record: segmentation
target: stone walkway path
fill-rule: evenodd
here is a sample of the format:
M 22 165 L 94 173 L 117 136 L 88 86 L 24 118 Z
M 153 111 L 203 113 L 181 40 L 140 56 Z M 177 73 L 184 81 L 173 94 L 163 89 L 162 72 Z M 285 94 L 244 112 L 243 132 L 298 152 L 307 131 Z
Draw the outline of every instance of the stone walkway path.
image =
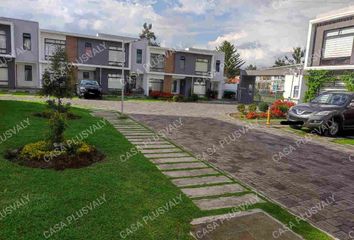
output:
M 199 160 L 184 150 L 158 135 L 149 129 L 136 122 L 131 119 L 120 119 L 116 113 L 105 111 L 95 111 L 94 115 L 105 119 L 109 122 L 132 143 L 135 145 L 140 152 L 160 169 L 163 174 L 170 178 L 172 183 L 181 189 L 182 192 L 187 196 L 203 211 L 209 211 L 211 210 L 235 208 L 245 206 L 250 206 L 259 203 L 266 202 L 256 194 L 248 190 L 213 167 Z M 260 240 L 264 238 L 231 238 L 234 239 L 249 239 Z M 298 237 L 293 239 L 302 239 Z M 215 238 L 206 238 L 209 239 L 217 239 Z M 217 238 L 221 240 L 225 238 Z
M 250 193 L 240 185 L 232 180 L 226 177 L 217 170 L 192 156 L 182 149 L 174 145 L 165 139 L 131 119 L 119 119 L 117 113 L 111 112 L 97 111 L 94 115 L 105 118 L 108 121 L 122 134 L 137 147 L 138 150 L 161 170 L 163 174 L 170 178 L 175 185 L 181 188 L 182 192 L 189 196 L 200 209 L 205 211 L 219 209 L 236 207 L 251 202 L 255 204 L 264 201 L 254 193 Z M 226 194 L 239 194 L 244 192 L 246 194 L 239 196 L 222 196 Z

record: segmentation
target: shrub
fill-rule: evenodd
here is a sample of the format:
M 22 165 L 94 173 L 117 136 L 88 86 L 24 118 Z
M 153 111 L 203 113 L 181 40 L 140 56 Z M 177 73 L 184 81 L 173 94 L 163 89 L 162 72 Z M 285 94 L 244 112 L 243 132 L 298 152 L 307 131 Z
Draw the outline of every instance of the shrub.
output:
M 257 110 L 257 105 L 256 104 L 252 104 L 248 106 L 248 111 L 251 112 L 256 112 Z
M 180 95 L 175 95 L 172 97 L 172 101 L 175 102 L 182 102 L 184 100 L 184 96 Z
M 196 94 L 192 94 L 190 98 L 191 101 L 193 102 L 197 102 L 199 100 L 199 96 Z
M 262 112 L 267 112 L 269 107 L 269 104 L 265 102 L 260 102 L 258 106 L 259 110 Z
M 244 104 L 240 104 L 237 106 L 237 110 L 243 115 L 245 115 L 246 110 L 246 106 Z

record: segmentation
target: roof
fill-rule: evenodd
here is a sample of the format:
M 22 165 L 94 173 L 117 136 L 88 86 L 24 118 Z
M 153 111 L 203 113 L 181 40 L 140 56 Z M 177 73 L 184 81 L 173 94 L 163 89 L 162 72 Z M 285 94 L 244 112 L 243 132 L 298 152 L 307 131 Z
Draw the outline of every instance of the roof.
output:
M 244 70 L 242 71 L 242 75 L 253 76 L 279 76 L 292 75 L 295 73 L 301 74 L 303 71 L 303 66 L 302 64 L 299 64 L 295 65 L 291 65 L 287 66 L 275 67 L 259 70 Z
M 94 39 L 109 41 L 117 41 L 132 42 L 136 40 L 138 39 L 136 38 L 126 37 L 122 36 L 105 34 L 100 33 L 95 35 L 82 34 L 78 33 L 65 32 L 61 31 L 52 30 L 44 29 L 40 29 L 40 32 L 50 33 L 54 34 L 70 36 L 83 38 Z
M 353 16 L 354 16 L 354 5 L 348 7 L 339 9 L 325 13 L 324 13 L 317 16 L 315 17 L 317 18 L 310 21 L 312 23 L 317 23 L 329 21 L 346 17 Z

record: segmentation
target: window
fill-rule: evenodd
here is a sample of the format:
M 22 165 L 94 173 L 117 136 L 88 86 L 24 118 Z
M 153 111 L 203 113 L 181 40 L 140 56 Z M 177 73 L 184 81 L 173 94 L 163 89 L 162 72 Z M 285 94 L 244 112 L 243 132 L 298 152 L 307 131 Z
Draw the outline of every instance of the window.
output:
M 32 66 L 30 65 L 25 65 L 25 81 L 32 81 Z
M 293 91 L 293 98 L 298 98 L 299 94 L 299 86 L 294 86 Z
M 25 33 L 23 33 L 23 50 L 30 51 L 31 49 L 31 34 Z
M 157 79 L 150 79 L 149 84 L 149 91 L 156 92 L 162 92 L 163 90 L 163 80 Z
M 142 49 L 137 49 L 136 63 L 138 64 L 142 64 L 142 53 L 143 55 Z
M 324 47 L 323 58 L 332 58 L 351 57 L 353 48 L 354 38 L 354 28 L 347 28 L 345 29 L 339 29 L 331 31 L 326 32 L 325 35 L 325 40 Z
M 178 83 L 176 79 L 175 81 L 173 81 L 172 91 L 173 93 L 177 93 L 177 85 Z
M 85 45 L 85 54 L 90 57 L 92 58 L 93 57 L 92 52 L 92 43 L 86 42 Z
M 83 72 L 83 79 L 90 79 L 90 73 L 88 72 Z
M 194 81 L 193 93 L 199 95 L 205 95 L 206 93 L 206 84 L 204 80 L 200 79 L 198 79 L 195 83 Z
M 162 54 L 151 54 L 151 70 L 157 72 L 164 72 L 165 64 L 165 56 Z
M 216 72 L 220 72 L 220 68 L 221 62 L 222 61 L 218 60 L 216 62 Z
M 185 69 L 185 65 L 186 59 L 184 56 L 181 56 L 180 59 L 180 69 L 184 69 L 183 70 Z
M 63 49 L 65 48 L 66 42 L 65 40 L 50 39 L 46 38 L 45 41 L 45 60 L 50 60 L 50 59 L 54 54 L 57 50 L 58 48 Z
M 208 72 L 208 67 L 209 63 L 208 59 L 197 59 L 196 62 L 196 69 L 195 67 L 196 74 L 204 74 Z
M 8 85 L 8 69 L 7 64 L 1 64 L 0 67 L 0 86 L 4 85 Z
M 0 53 L 5 54 L 6 54 L 7 50 L 7 45 L 6 40 L 7 42 L 6 36 L 6 32 L 4 31 L 0 31 Z
M 125 56 L 122 48 L 116 47 L 111 46 L 110 48 L 109 46 L 109 65 L 119 66 L 123 66 L 123 64 L 125 61 Z
M 122 75 L 118 74 L 108 74 L 108 88 L 111 89 L 122 89 L 123 83 Z

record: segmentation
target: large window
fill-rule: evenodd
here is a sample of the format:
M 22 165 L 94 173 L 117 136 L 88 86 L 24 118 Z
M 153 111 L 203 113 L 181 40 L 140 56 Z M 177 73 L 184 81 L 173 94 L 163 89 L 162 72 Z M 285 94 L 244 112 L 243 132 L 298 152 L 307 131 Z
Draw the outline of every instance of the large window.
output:
M 332 30 L 325 33 L 325 38 L 324 47 L 323 58 L 328 59 L 328 58 L 332 58 L 351 57 L 353 48 L 354 38 L 354 28 L 345 28 L 347 29 L 342 29 Z
M 45 41 L 45 60 L 50 60 L 51 58 L 59 48 L 62 49 L 64 49 L 66 44 L 66 41 L 64 40 L 50 39 L 46 38 Z
M 163 90 L 163 80 L 159 79 L 150 79 L 149 84 L 149 91 L 158 92 L 162 92 Z
M 197 59 L 196 62 L 196 66 L 195 70 L 196 74 L 204 74 L 208 72 L 208 67 L 209 63 L 208 59 Z
M 150 58 L 151 64 L 151 71 L 160 72 L 164 72 L 165 64 L 165 56 L 162 54 L 151 54 L 151 60 Z
M 23 50 L 30 51 L 31 49 L 31 34 L 27 33 L 23 33 Z
M 0 64 L 0 86 L 8 85 L 8 68 L 6 64 Z
M 6 54 L 7 50 L 6 40 L 7 42 L 6 36 L 6 32 L 1 30 L 0 33 L 0 53 L 2 54 Z
M 109 65 L 119 66 L 123 66 L 123 64 L 125 61 L 125 57 L 123 51 L 123 49 L 119 47 L 115 47 L 111 46 L 110 48 L 109 46 Z
M 186 63 L 186 58 L 183 56 L 181 56 L 180 59 L 180 69 L 183 69 L 184 71 Z
M 122 75 L 118 74 L 108 74 L 108 88 L 111 89 L 122 89 L 123 83 Z
M 136 59 L 136 63 L 138 64 L 142 64 L 142 63 L 143 55 L 142 57 L 143 52 L 142 49 L 137 49 Z
M 32 73 L 32 66 L 30 65 L 25 65 L 25 81 L 31 81 L 33 80 Z

